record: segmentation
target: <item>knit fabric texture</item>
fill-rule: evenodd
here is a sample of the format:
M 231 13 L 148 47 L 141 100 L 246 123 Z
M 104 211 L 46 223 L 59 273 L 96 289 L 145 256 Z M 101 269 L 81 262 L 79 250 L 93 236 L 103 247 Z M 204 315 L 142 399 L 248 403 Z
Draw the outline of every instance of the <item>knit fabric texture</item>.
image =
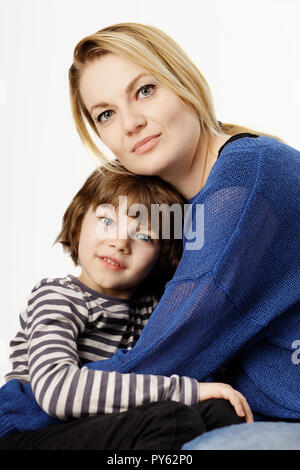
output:
M 254 139 L 246 137 L 232 141 L 225 146 L 211 171 L 205 187 L 190 200 L 192 213 L 196 215 L 199 207 L 204 209 L 204 223 L 197 228 L 203 230 L 204 242 L 197 249 L 197 233 L 195 244 L 185 233 L 183 255 L 173 279 L 167 284 L 163 295 L 135 346 L 131 350 L 120 349 L 109 359 L 88 364 L 89 369 L 152 374 L 188 376 L 201 381 L 207 380 L 222 367 L 232 369 L 231 384 L 245 395 L 254 414 L 283 419 L 300 419 L 300 366 L 295 359 L 295 345 L 300 339 L 300 323 L 299 319 L 300 245 L 299 238 L 300 152 L 272 138 L 260 136 Z M 0 426 L 7 430 L 8 403 L 3 404 L 3 400 L 10 400 L 0 389 Z M 23 399 L 25 408 L 30 395 L 29 385 L 23 386 L 20 394 L 15 393 L 9 405 L 14 408 L 14 401 L 20 406 Z M 33 420 L 36 411 L 31 412 Z
M 103 413 L 107 414 L 126 411 L 130 408 L 152 401 L 168 400 L 177 401 L 189 405 L 197 403 L 199 393 L 197 380 L 186 377 L 139 374 L 120 374 L 113 371 L 89 370 L 85 365 L 92 361 L 106 359 L 112 356 L 118 348 L 131 349 L 138 339 L 143 328 L 147 323 L 158 301 L 154 295 L 146 295 L 127 300 L 105 295 L 86 286 L 73 275 L 62 278 L 44 278 L 35 285 L 28 298 L 27 308 L 22 311 L 20 317 L 20 327 L 14 339 L 10 342 L 12 371 L 5 375 L 5 380 L 17 379 L 25 383 L 30 383 L 36 400 L 46 413 L 59 419 L 65 420 Z
M 198 205 L 204 206 L 204 245 L 199 249 L 190 249 L 191 241 L 184 237 L 184 253 L 174 277 L 167 285 L 163 296 L 158 304 L 135 347 L 131 351 L 118 350 L 111 359 L 92 365 L 107 370 L 116 370 L 120 372 L 134 372 L 187 375 L 201 381 L 206 380 L 221 367 L 230 367 L 234 357 L 234 365 L 231 380 L 232 385 L 245 395 L 254 413 L 281 419 L 300 419 L 300 366 L 295 357 L 296 346 L 300 339 L 299 295 L 300 273 L 300 204 L 300 152 L 272 138 L 260 136 L 256 138 L 246 137 L 227 143 L 211 171 L 205 186 L 196 196 L 189 200 L 195 213 Z

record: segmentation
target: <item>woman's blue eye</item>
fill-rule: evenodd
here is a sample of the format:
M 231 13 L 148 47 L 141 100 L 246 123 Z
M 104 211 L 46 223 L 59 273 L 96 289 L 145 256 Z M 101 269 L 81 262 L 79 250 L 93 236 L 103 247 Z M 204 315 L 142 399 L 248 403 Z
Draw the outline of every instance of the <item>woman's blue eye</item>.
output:
M 101 113 L 96 117 L 96 121 L 99 122 L 105 122 L 109 120 L 113 112 L 114 111 L 108 110 L 106 111 L 105 111 Z
M 150 95 L 155 87 L 157 85 L 149 84 L 142 87 L 138 90 L 137 94 L 138 96 L 141 92 L 142 93 L 142 97 L 146 97 Z M 150 89 L 150 93 L 149 91 Z
M 144 98 L 149 96 L 152 94 L 153 90 L 156 86 L 157 85 L 149 84 L 140 88 L 137 92 L 137 97 L 141 92 L 141 97 Z M 97 116 L 96 117 L 96 122 L 99 123 L 107 122 L 112 116 L 114 112 L 115 111 L 110 110 L 106 110 L 101 113 Z

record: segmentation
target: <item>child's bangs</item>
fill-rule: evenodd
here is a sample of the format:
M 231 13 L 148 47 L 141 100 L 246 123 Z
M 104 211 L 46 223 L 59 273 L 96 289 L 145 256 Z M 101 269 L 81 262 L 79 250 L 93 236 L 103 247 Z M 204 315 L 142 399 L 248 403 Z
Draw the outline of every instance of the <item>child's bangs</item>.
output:
M 140 216 L 137 204 L 141 206 L 140 210 L 144 210 L 148 215 L 148 224 L 151 220 L 151 204 L 157 204 L 154 191 L 146 185 L 141 183 L 142 182 L 131 176 L 127 177 L 126 175 L 119 175 L 115 176 L 110 174 L 110 178 L 104 178 L 99 186 L 94 199 L 92 202 L 94 209 L 99 205 L 104 204 L 110 204 L 117 208 L 118 208 L 120 204 L 126 204 L 127 211 L 127 215 L 132 216 L 136 213 L 136 217 Z

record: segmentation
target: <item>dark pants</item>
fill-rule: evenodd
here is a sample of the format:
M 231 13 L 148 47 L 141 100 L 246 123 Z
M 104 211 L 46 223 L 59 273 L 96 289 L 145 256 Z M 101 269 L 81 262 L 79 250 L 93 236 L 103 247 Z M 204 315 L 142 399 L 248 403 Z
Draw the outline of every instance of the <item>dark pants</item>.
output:
M 180 449 L 182 445 L 209 430 L 228 425 L 241 423 L 245 420 L 238 417 L 229 401 L 221 399 L 210 399 L 193 406 L 189 406 L 170 401 L 163 401 L 145 404 L 122 413 L 115 414 L 99 415 L 77 419 L 59 424 L 52 425 L 41 430 L 23 433 L 12 434 L 0 440 L 0 450 L 132 450 L 170 450 Z

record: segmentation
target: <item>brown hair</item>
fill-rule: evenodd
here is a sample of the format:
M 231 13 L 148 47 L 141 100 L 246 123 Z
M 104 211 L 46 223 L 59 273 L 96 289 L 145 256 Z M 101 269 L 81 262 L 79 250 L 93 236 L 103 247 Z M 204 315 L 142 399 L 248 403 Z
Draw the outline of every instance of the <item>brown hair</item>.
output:
M 117 207 L 119 200 L 119 196 L 128 196 L 130 203 L 144 204 L 150 214 L 152 204 L 171 206 L 176 203 L 180 205 L 182 217 L 180 221 L 183 222 L 183 199 L 170 184 L 155 176 L 148 176 L 136 175 L 127 170 L 118 162 L 117 164 L 122 173 L 115 173 L 115 163 L 113 167 L 114 171 L 111 171 L 108 164 L 93 171 L 72 200 L 64 214 L 62 224 L 62 228 L 54 243 L 60 242 L 65 250 L 71 257 L 75 265 L 78 265 L 78 249 L 79 239 L 83 218 L 91 206 L 95 210 L 101 204 L 109 203 Z M 170 235 L 168 239 L 162 238 L 161 219 L 159 225 L 159 236 L 160 252 L 158 261 L 150 274 L 139 287 L 138 293 L 155 293 L 161 296 L 165 284 L 171 279 L 179 262 L 182 252 L 182 239 L 174 239 L 174 218 L 170 212 Z

